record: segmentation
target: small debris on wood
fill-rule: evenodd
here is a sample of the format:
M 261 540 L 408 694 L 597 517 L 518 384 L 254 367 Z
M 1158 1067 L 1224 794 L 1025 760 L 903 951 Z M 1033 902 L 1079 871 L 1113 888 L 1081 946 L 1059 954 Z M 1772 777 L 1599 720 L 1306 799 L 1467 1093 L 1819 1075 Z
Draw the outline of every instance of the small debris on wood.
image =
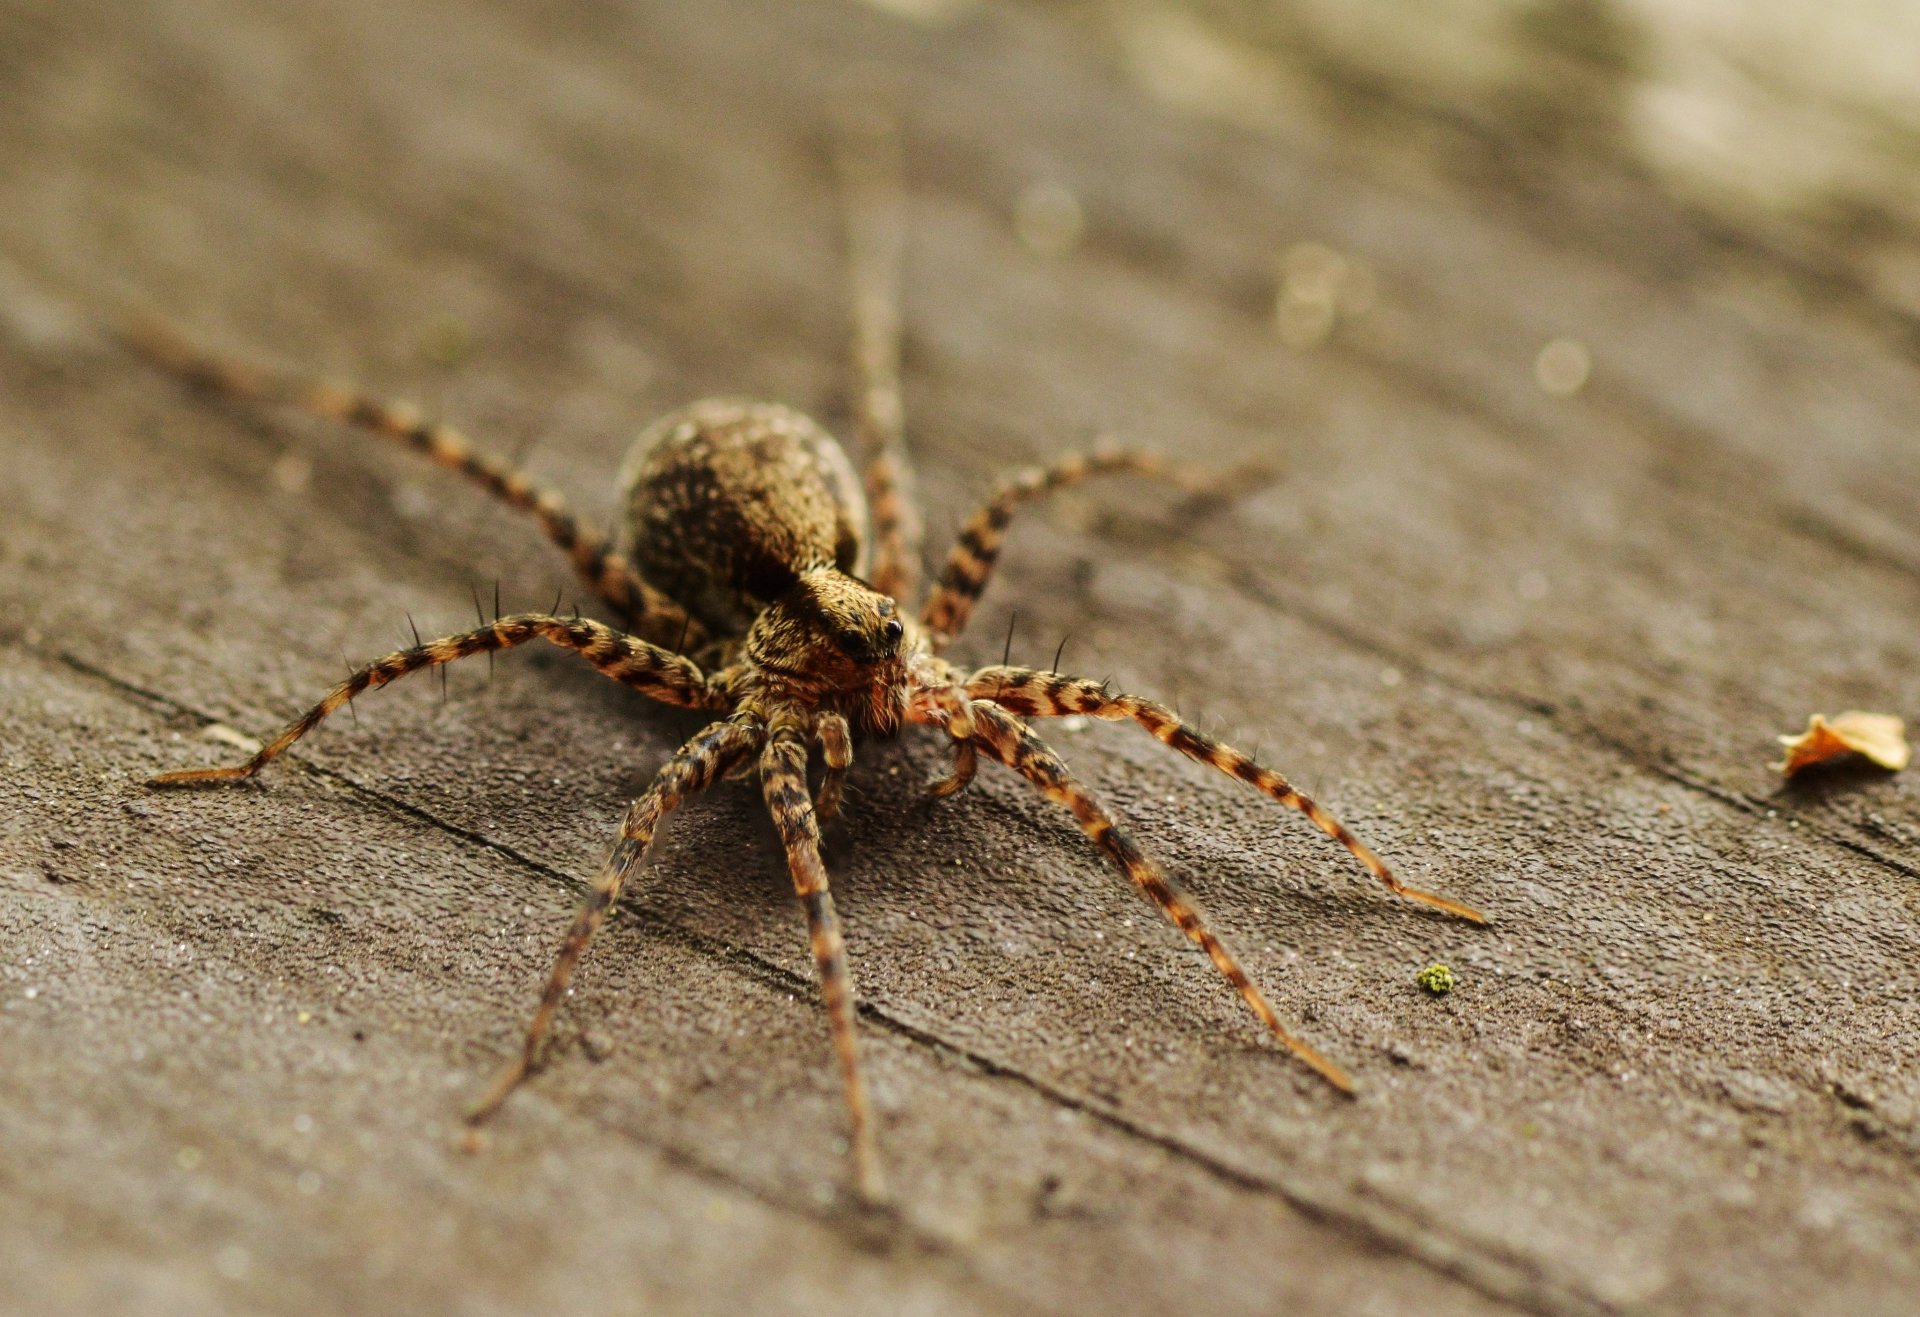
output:
M 1454 972 L 1445 964 L 1433 963 L 1419 971 L 1414 978 L 1417 985 L 1434 996 L 1442 996 L 1452 991 L 1456 982 Z
M 1772 767 L 1789 777 L 1805 768 L 1848 754 L 1857 754 L 1890 771 L 1901 771 L 1911 760 L 1911 748 L 1905 737 L 1904 722 L 1896 716 L 1849 710 L 1829 722 L 1820 714 L 1813 715 L 1805 732 L 1797 736 L 1782 736 L 1777 738 L 1786 749 L 1785 759 Z

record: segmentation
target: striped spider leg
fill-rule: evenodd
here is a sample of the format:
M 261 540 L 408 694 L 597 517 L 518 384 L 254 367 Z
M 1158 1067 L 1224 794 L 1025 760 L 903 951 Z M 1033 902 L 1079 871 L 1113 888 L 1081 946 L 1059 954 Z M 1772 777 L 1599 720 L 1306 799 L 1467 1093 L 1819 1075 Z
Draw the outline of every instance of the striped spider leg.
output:
M 242 765 L 165 772 L 148 780 L 154 786 L 182 786 L 250 778 L 358 695 L 391 683 L 411 673 L 483 653 L 489 654 L 540 639 L 580 654 L 604 674 L 662 702 L 692 708 L 714 708 L 719 697 L 698 666 L 690 660 L 591 619 L 530 613 L 505 616 L 481 627 L 397 651 L 355 671 Z
M 1190 899 L 1114 820 L 1094 796 L 1071 776 L 1061 758 L 1026 725 L 997 703 L 984 698 L 975 702 L 976 737 L 982 748 L 1054 802 L 1068 808 L 1085 835 L 1113 861 L 1130 881 L 1200 948 L 1279 1043 L 1343 1093 L 1352 1094 L 1355 1085 L 1345 1071 L 1287 1029 L 1231 953 L 1208 927 Z
M 1164 704 L 1109 690 L 1104 684 L 1062 674 L 1017 667 L 997 666 L 979 670 L 966 681 L 967 693 L 976 700 L 989 700 L 1007 711 L 1031 717 L 1082 715 L 1108 720 L 1132 720 L 1160 741 L 1199 763 L 1209 765 L 1305 815 L 1318 829 L 1339 843 L 1394 894 L 1477 924 L 1490 922 L 1479 911 L 1450 898 L 1408 886 L 1392 873 L 1386 863 L 1323 807 L 1293 787 L 1281 774 L 1261 765 L 1242 752 L 1189 725 Z
M 477 452 L 468 438 L 452 426 L 424 418 L 410 404 L 382 402 L 341 384 L 270 370 L 204 350 L 168 323 L 148 316 L 119 331 L 123 342 L 151 363 L 191 385 L 230 398 L 273 402 L 387 437 L 464 476 L 506 504 L 535 516 L 547 537 L 563 551 L 594 594 L 616 610 L 632 633 L 657 644 L 686 648 L 706 640 L 706 633 L 681 607 L 648 584 L 603 534 L 571 513 L 559 493 L 538 486 L 513 465 Z
M 849 114 L 834 142 L 834 158 L 844 207 L 853 326 L 852 359 L 855 381 L 855 422 L 859 449 L 867 458 L 865 482 L 874 559 L 870 575 L 872 587 L 888 597 L 910 602 L 919 590 L 923 525 L 913 490 L 912 470 L 905 446 L 901 383 L 901 271 L 905 239 L 905 201 L 897 126 L 886 114 Z

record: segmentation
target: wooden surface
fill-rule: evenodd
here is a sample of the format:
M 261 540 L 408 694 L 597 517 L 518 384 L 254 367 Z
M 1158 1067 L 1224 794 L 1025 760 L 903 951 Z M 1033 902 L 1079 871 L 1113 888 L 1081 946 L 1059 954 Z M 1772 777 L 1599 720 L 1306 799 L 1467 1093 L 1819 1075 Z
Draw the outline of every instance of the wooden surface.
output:
M 1844 771 L 1786 790 L 1767 772 L 1774 734 L 1853 706 L 1920 716 L 1920 386 L 1912 315 L 1859 264 L 1912 230 L 1755 222 L 1680 196 L 1614 132 L 1619 88 L 1556 76 L 1478 116 L 1276 54 L 1204 6 L 414 4 L 79 0 L 0 7 L 0 1308 L 23 1312 L 544 1311 L 1898 1312 L 1920 1291 L 1920 779 Z M 1055 731 L 1056 742 L 1196 892 L 1287 1018 L 1359 1077 L 1346 1103 L 1262 1040 L 1229 992 L 1048 806 L 997 771 L 937 808 L 919 800 L 937 745 L 866 746 L 832 854 L 899 1223 L 848 1208 L 843 1114 L 798 914 L 751 793 L 730 788 L 684 817 L 578 979 L 557 1061 L 464 1153 L 456 1113 L 514 1043 L 577 892 L 620 812 L 688 727 L 558 655 L 528 654 L 368 698 L 255 788 L 152 795 L 146 774 L 233 756 L 207 725 L 268 733 L 357 660 L 470 618 L 470 588 L 537 608 L 570 579 L 528 526 L 406 455 L 301 419 L 203 404 L 101 342 L 89 320 L 138 297 L 222 344 L 415 397 L 603 514 L 626 439 L 670 406 L 720 391 L 791 401 L 845 430 L 845 298 L 823 128 L 838 97 L 876 84 L 904 104 L 912 184 L 906 401 L 932 529 L 946 534 L 1003 469 L 1080 444 L 1099 428 L 1213 463 L 1273 462 L 1281 480 L 1202 520 L 1124 481 L 1022 522 L 965 655 L 996 660 L 1014 609 L 1014 656 L 1115 677 L 1261 749 L 1421 883 L 1492 912 L 1482 932 L 1394 903 L 1298 819 L 1118 727 Z M 1320 345 L 1274 326 L 1278 260 L 1311 239 L 1370 271 Z M 1017 234 L 1017 198 L 1044 183 L 1078 197 L 1085 241 L 1051 256 Z M 1591 379 L 1569 398 L 1542 391 L 1534 359 L 1557 336 L 1591 352 Z M 1411 983 L 1435 959 L 1461 980 L 1437 1001 Z

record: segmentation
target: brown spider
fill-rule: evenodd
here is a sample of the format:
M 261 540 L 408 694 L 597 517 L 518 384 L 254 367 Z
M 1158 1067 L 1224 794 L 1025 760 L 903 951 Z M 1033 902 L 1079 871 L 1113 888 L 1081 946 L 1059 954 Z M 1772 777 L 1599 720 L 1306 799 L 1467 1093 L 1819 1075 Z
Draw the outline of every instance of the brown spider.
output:
M 248 779 L 355 696 L 419 670 L 541 639 L 578 653 L 608 676 L 665 703 L 710 711 L 716 719 L 679 749 L 625 814 L 618 839 L 569 929 L 518 1054 L 468 1114 L 482 1121 L 536 1068 L 543 1039 L 581 956 L 669 812 L 728 773 L 757 774 L 803 905 L 848 1102 L 858 1191 L 871 1202 L 884 1194 L 856 1049 L 854 1005 L 839 928 L 820 851 L 819 820 L 836 813 L 856 736 L 891 737 L 909 723 L 936 726 L 952 740 L 954 770 L 932 787 L 941 796 L 967 786 L 982 750 L 1071 812 L 1086 836 L 1202 950 L 1279 1042 L 1343 1093 L 1354 1088 L 1346 1072 L 1290 1032 L 1187 899 L 1022 718 L 1078 715 L 1136 722 L 1165 744 L 1300 811 L 1394 892 L 1480 924 L 1486 919 L 1469 906 L 1407 886 L 1339 822 L 1274 771 L 1183 722 L 1170 708 L 1079 677 L 1001 664 L 965 673 L 941 655 L 962 632 L 993 570 L 1014 508 L 1099 473 L 1123 472 L 1193 484 L 1154 455 L 1106 445 L 1014 476 L 967 522 L 916 619 L 899 605 L 919 597 L 920 527 L 909 491 L 899 387 L 898 277 L 904 225 L 893 134 L 870 130 L 837 156 L 848 204 L 860 440 L 870 456 L 863 493 L 838 443 L 805 415 L 778 405 L 707 399 L 661 419 L 637 440 L 625 472 L 626 532 L 618 550 L 514 468 L 477 453 L 456 430 L 342 387 L 259 370 L 201 352 L 169 327 L 148 323 L 125 337 L 146 356 L 185 380 L 230 396 L 269 399 L 388 436 L 467 476 L 509 504 L 532 513 L 602 600 L 626 618 L 625 631 L 589 619 L 528 612 L 399 651 L 357 671 L 243 765 L 160 774 L 154 786 Z M 809 792 L 809 757 L 817 746 L 825 769 L 816 795 Z

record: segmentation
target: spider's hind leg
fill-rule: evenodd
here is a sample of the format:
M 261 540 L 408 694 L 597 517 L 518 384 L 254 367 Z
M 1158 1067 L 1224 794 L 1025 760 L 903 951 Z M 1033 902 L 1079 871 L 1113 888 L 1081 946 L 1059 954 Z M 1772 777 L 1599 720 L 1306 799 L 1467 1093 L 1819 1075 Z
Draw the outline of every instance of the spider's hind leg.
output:
M 990 699 L 1014 713 L 1036 717 L 1083 715 L 1109 720 L 1133 720 L 1166 745 L 1201 763 L 1210 765 L 1305 815 L 1324 833 L 1342 845 L 1385 886 L 1398 895 L 1480 925 L 1490 923 L 1485 915 L 1466 904 L 1404 884 L 1380 857 L 1319 804 L 1293 787 L 1281 774 L 1263 766 L 1244 753 L 1187 724 L 1173 710 L 1154 701 L 1111 691 L 1102 683 L 1056 673 L 998 665 L 978 671 L 967 682 L 968 693 L 976 700 Z
M 385 436 L 468 478 L 507 505 L 531 514 L 597 596 L 622 615 L 631 631 L 661 645 L 697 644 L 706 638 L 680 607 L 644 581 L 602 533 L 574 516 L 556 492 L 537 486 L 515 466 L 475 451 L 469 439 L 452 426 L 424 419 L 406 404 L 383 402 L 342 385 L 262 368 L 204 350 L 167 322 L 149 316 L 120 331 L 121 341 L 152 363 L 188 383 L 231 398 L 266 400 Z
M 1287 1030 L 1235 958 L 1208 927 L 1189 899 L 1116 823 L 1095 797 L 1072 777 L 1060 757 L 1025 724 L 997 704 L 983 701 L 975 706 L 977 740 L 988 753 L 1017 772 L 1045 796 L 1071 811 L 1085 835 L 1112 859 L 1130 881 L 1207 955 L 1251 1010 L 1283 1046 L 1343 1093 L 1352 1093 L 1354 1086 L 1344 1070 Z
M 873 588 L 910 606 L 919 587 L 922 525 L 912 489 L 912 476 L 903 438 L 904 418 L 901 391 L 901 269 L 905 235 L 905 208 L 897 124 L 882 112 L 843 125 L 834 153 L 846 215 L 853 326 L 853 363 L 856 380 L 855 412 L 860 450 L 868 463 L 864 480 L 873 532 L 874 560 L 869 574 Z

